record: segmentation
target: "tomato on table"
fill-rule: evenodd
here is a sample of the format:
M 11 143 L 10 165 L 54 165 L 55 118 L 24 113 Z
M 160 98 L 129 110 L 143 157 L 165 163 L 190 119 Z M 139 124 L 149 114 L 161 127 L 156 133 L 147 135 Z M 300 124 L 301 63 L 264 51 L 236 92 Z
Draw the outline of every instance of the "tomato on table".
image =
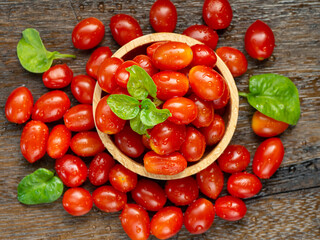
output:
M 212 145 L 216 144 L 223 138 L 225 131 L 225 125 L 224 121 L 220 115 L 216 114 L 215 114 L 213 120 L 209 126 L 200 129 L 201 132 L 204 136 L 206 140 L 207 145 L 211 146 Z
M 112 57 L 104 60 L 98 69 L 97 78 L 98 83 L 101 88 L 108 93 L 111 93 L 118 87 L 115 77 L 116 72 L 123 62 L 123 60 L 118 58 Z
M 49 135 L 47 145 L 47 152 L 50 157 L 55 159 L 63 157 L 65 155 L 69 148 L 71 140 L 71 132 L 65 125 L 61 124 L 54 126 L 52 130 Z
M 230 24 L 233 16 L 232 9 L 228 0 L 205 0 L 203 7 L 202 15 L 204 20 L 209 27 L 213 29 L 223 29 L 227 28 Z
M 96 207 L 105 212 L 116 212 L 122 210 L 127 202 L 127 198 L 126 194 L 115 189 L 111 186 L 102 186 L 98 188 L 97 188 L 92 194 L 93 201 Z
M 199 161 L 205 152 L 206 144 L 205 138 L 199 131 L 192 127 L 187 127 L 186 139 L 185 141 L 181 146 L 180 151 L 184 157 L 185 157 L 188 162 L 192 162 Z
M 193 122 L 192 120 L 192 124 L 198 128 L 203 127 L 207 127 L 212 123 L 214 116 L 214 111 L 212 101 L 207 101 L 202 99 L 196 95 L 195 94 L 191 94 L 188 98 L 193 101 L 196 105 L 198 109 L 198 113 L 196 118 Z
M 66 211 L 70 214 L 74 216 L 80 216 L 84 215 L 90 211 L 93 205 L 93 200 L 91 195 L 89 191 L 83 188 L 78 187 L 76 188 L 71 188 L 67 190 L 64 194 L 62 201 L 63 206 Z
M 94 51 L 90 56 L 87 62 L 86 67 L 86 71 L 89 76 L 95 79 L 97 79 L 98 70 L 100 66 L 104 60 L 111 57 L 112 55 L 112 53 L 109 47 L 104 46 L 96 49 Z
M 104 151 L 105 147 L 102 142 L 97 132 L 91 131 L 87 131 L 89 132 L 80 132 L 73 136 L 71 140 L 70 147 L 73 152 L 77 155 L 83 157 L 87 157 L 94 156 L 99 153 Z
M 176 8 L 173 3 L 169 0 L 158 0 L 151 6 L 149 17 L 150 23 L 153 29 L 157 32 L 173 32 L 176 26 L 177 20 L 177 12 Z
M 54 89 L 58 89 L 63 88 L 67 86 L 71 83 L 73 76 L 73 71 L 66 65 L 68 64 L 59 64 L 50 68 L 50 69 L 43 73 L 42 78 L 44 84 L 47 88 Z
M 132 60 L 135 62 L 148 73 L 151 77 L 159 71 L 153 64 L 152 61 L 150 57 L 146 55 L 138 55 Z
M 250 154 L 246 147 L 245 147 L 241 145 L 229 145 L 220 156 L 217 161 L 221 170 L 228 173 L 235 173 L 240 172 L 246 169 L 250 162 Z
M 93 115 L 92 105 L 86 104 L 79 104 L 69 109 L 64 115 L 64 121 L 65 125 L 69 130 L 77 132 L 83 131 L 87 131 L 93 129 L 95 126 L 94 122 Z
M 246 215 L 247 209 L 245 204 L 241 199 L 231 196 L 226 196 L 218 198 L 215 202 L 215 208 L 217 216 L 218 216 L 223 219 L 230 221 L 237 221 L 241 219 Z
M 193 25 L 184 30 L 183 35 L 185 35 L 195 39 L 205 44 L 213 50 L 216 48 L 219 38 L 218 34 L 212 29 L 207 26 L 203 25 Z
M 109 181 L 112 186 L 119 191 L 124 192 L 128 192 L 132 190 L 136 187 L 137 183 L 137 174 L 124 167 L 124 166 L 120 164 L 116 164 L 116 165 L 112 167 L 109 173 Z
M 109 177 L 109 173 L 111 169 L 115 164 L 115 162 L 113 158 L 108 154 L 104 152 L 102 152 L 97 154 L 91 162 L 89 168 L 88 172 L 88 176 L 90 181 L 93 185 L 98 186 L 104 184 L 108 181 Z
M 249 198 L 254 196 L 259 193 L 262 187 L 261 181 L 255 175 L 245 172 L 240 172 L 238 173 L 232 174 L 229 178 L 227 184 L 227 189 L 230 194 L 235 197 L 242 198 Z
M 208 45 L 202 44 L 195 44 L 197 45 L 193 45 L 191 48 L 193 52 L 193 59 L 191 63 L 191 66 L 204 65 L 212 68 L 215 67 L 217 60 L 216 54 L 215 53 Z
M 130 60 L 122 63 L 117 70 L 115 74 L 115 77 L 117 85 L 123 88 L 127 88 L 127 84 L 129 80 L 130 74 L 130 73 L 125 69 L 134 65 L 138 66 L 139 65 L 135 62 Z
M 78 102 L 85 104 L 92 104 L 93 98 L 94 90 L 96 83 L 96 81 L 92 78 L 86 75 L 78 75 L 74 77 L 73 78 L 71 84 L 71 92 Z

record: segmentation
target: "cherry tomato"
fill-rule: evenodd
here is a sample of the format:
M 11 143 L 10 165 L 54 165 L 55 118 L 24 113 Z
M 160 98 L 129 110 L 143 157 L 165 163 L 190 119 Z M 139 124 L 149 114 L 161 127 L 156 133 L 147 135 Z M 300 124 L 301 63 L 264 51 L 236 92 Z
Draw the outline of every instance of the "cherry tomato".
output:
M 150 16 L 149 14 L 150 23 L 153 29 L 157 32 L 173 32 L 176 26 L 177 20 L 177 11 L 175 5 L 169 0 L 157 0 L 152 6 L 150 10 Z
M 187 98 L 181 97 L 176 97 L 168 100 L 164 103 L 162 108 L 164 109 L 168 109 L 172 115 L 167 119 L 170 121 L 176 124 L 188 124 L 195 120 L 198 114 L 198 109 L 195 103 L 191 100 Z
M 278 138 L 269 138 L 260 144 L 255 153 L 252 166 L 254 174 L 258 176 L 259 178 L 264 179 L 268 179 L 274 174 L 281 164 L 282 161 L 284 156 L 284 148 L 282 143 L 280 139 Z
M 89 18 L 84 19 L 77 24 L 73 30 L 72 35 L 72 40 L 73 44 L 76 48 L 84 50 L 93 48 L 99 44 L 102 40 L 104 36 L 105 32 L 105 27 L 101 21 L 93 17 L 89 17 Z
M 188 79 L 183 73 L 171 71 L 162 71 L 152 76 L 154 82 L 157 87 L 157 98 L 161 99 L 162 100 L 168 100 L 174 97 L 181 97 L 185 95 L 188 91 L 189 87 L 189 81 Z
M 118 86 L 115 77 L 116 72 L 123 62 L 123 60 L 118 58 L 112 57 L 104 60 L 102 64 L 100 66 L 97 75 L 97 80 L 100 87 L 105 91 L 109 93 L 112 93 L 116 88 Z
M 148 138 L 146 134 L 142 136 L 142 140 L 143 144 L 146 148 L 151 150 L 150 141 L 150 137 Z
M 44 122 L 51 122 L 56 121 L 62 118 L 66 111 L 70 108 L 71 104 L 70 100 L 65 92 L 59 90 L 55 90 L 47 93 L 41 96 L 36 102 L 33 108 L 32 115 L 32 119 L 34 120 L 38 120 Z
M 79 157 L 67 154 L 61 158 L 57 159 L 55 163 L 55 169 L 57 174 L 64 184 L 68 187 L 77 187 L 83 184 L 87 178 L 88 170 L 84 162 Z
M 163 70 L 179 70 L 184 68 L 188 66 L 191 62 L 193 58 L 193 54 L 191 49 L 187 44 L 179 42 L 168 42 L 161 45 L 157 48 L 152 56 L 152 60 L 156 68 Z
M 250 162 L 250 154 L 249 152 L 244 146 L 240 145 L 229 145 L 220 156 L 217 161 L 221 170 L 228 173 L 235 173 L 240 172 L 246 169 Z
M 227 66 L 234 78 L 242 75 L 247 71 L 248 64 L 247 60 L 245 56 L 242 52 L 237 49 L 230 47 L 221 47 L 216 50 L 217 54 Z
M 200 130 L 205 137 L 207 145 L 211 146 L 212 145 L 216 144 L 221 140 L 224 135 L 225 131 L 225 125 L 224 121 L 220 115 L 216 114 L 215 113 L 212 123 L 207 127 L 201 128 Z
M 140 206 L 136 204 L 126 204 L 120 216 L 120 219 L 123 229 L 132 240 L 147 240 L 150 234 L 150 221 L 149 216 L 146 210 L 145 210 Z
M 143 34 L 140 26 L 136 19 L 128 15 L 124 14 L 118 14 L 113 16 L 110 20 L 110 24 L 109 26 L 113 37 L 118 44 L 122 46 L 123 45 L 138 37 L 142 36 Z
M 199 194 L 198 184 L 197 184 L 196 180 L 192 177 L 187 177 L 183 178 L 174 180 L 169 180 L 166 182 L 165 189 L 166 194 L 169 200 L 173 203 L 178 206 L 188 205 L 190 204 L 198 198 Z
M 5 107 L 5 114 L 8 121 L 19 124 L 25 123 L 30 117 L 31 115 L 33 104 L 33 97 L 30 91 L 25 87 L 18 87 L 11 92 L 6 102 Z
M 183 171 L 187 166 L 187 162 L 186 160 L 180 153 L 176 152 L 171 153 L 166 155 L 159 155 L 156 153 L 152 151 L 150 151 L 143 156 L 145 170 L 151 173 L 163 175 L 174 175 L 179 173 Z
M 49 130 L 47 126 L 43 123 L 39 121 L 31 120 L 33 121 L 28 122 L 23 129 L 21 136 L 20 143 L 20 147 L 22 155 L 31 163 L 33 163 L 36 161 L 40 159 L 45 155 L 46 151 L 48 138 L 49 134 Z
M 253 130 L 258 136 L 265 137 L 273 137 L 278 135 L 282 133 L 287 129 L 289 125 L 286 123 L 279 121 L 276 120 L 265 115 L 258 111 L 256 111 L 253 116 L 252 119 L 252 125 L 251 125 Z
M 193 59 L 191 63 L 191 66 L 204 65 L 212 68 L 215 67 L 217 59 L 215 52 L 208 46 L 203 44 L 195 44 L 197 45 L 193 45 L 191 48 L 193 52 Z
M 115 134 L 114 140 L 117 147 L 124 153 L 128 156 L 133 158 L 137 158 L 138 157 L 144 152 L 145 148 L 142 141 L 142 136 L 137 133 L 133 131 L 129 125 L 126 125 L 119 133 Z
M 186 228 L 190 233 L 195 234 L 200 234 L 206 232 L 211 226 L 214 220 L 215 214 L 215 212 L 213 204 L 209 201 L 203 198 L 200 198 L 194 202 L 190 204 L 190 205 L 187 209 L 184 215 L 184 224 Z
M 104 60 L 111 57 L 112 55 L 112 53 L 109 47 L 100 47 L 96 49 L 95 49 L 93 53 L 90 56 L 86 65 L 86 71 L 89 76 L 95 79 L 97 79 L 98 70 L 100 66 Z
M 137 174 L 124 167 L 124 166 L 120 164 L 116 164 L 116 165 L 112 167 L 109 173 L 109 180 L 112 186 L 119 191 L 124 192 L 128 192 L 132 190 L 136 187 L 137 183 Z
M 90 192 L 82 188 L 78 187 L 79 188 L 71 188 L 67 190 L 64 194 L 62 201 L 64 209 L 70 214 L 74 216 L 79 216 L 84 215 L 90 211 L 93 205 L 93 201 Z
M 207 26 L 203 25 L 193 25 L 184 30 L 183 35 L 186 35 L 199 41 L 205 44 L 211 48 L 211 49 L 215 49 L 217 45 L 219 38 L 218 34 L 212 29 Z
M 94 156 L 99 153 L 104 151 L 106 149 L 105 148 L 97 132 L 90 131 L 88 132 L 80 132 L 75 135 L 72 137 L 70 145 L 71 149 L 75 154 L 79 156 L 86 157 Z
M 55 126 L 50 133 L 47 144 L 47 152 L 50 157 L 55 159 L 60 158 L 65 155 L 69 148 L 71 139 L 71 132 L 65 125 L 61 124 Z
M 159 71 L 153 64 L 151 58 L 149 56 L 145 55 L 138 55 L 132 60 L 135 62 L 148 73 L 151 77 Z
M 207 101 L 202 99 L 194 94 L 193 94 L 189 96 L 189 99 L 193 101 L 197 107 L 198 109 L 198 113 L 196 118 L 193 122 L 192 120 L 192 124 L 198 128 L 203 127 L 207 127 L 212 123 L 214 116 L 214 111 L 212 101 Z
M 187 131 L 186 138 L 185 142 L 181 145 L 180 151 L 184 157 L 185 157 L 188 162 L 194 162 L 200 160 L 204 153 L 205 152 L 206 144 L 205 138 L 199 131 L 192 127 L 187 127 Z
M 195 94 L 201 98 L 205 100 L 209 100 L 210 101 L 218 99 L 223 95 L 225 86 L 224 81 L 225 81 L 221 75 L 211 68 L 204 66 L 199 65 L 192 68 L 189 73 L 189 79 L 191 87 Z
M 223 29 L 227 28 L 230 24 L 233 16 L 232 10 L 230 4 L 227 0 L 205 0 L 203 7 L 203 13 L 202 11 L 203 18 L 206 23 L 210 28 L 215 29 Z
M 88 176 L 90 181 L 93 185 L 98 186 L 104 184 L 108 181 L 110 169 L 115 165 L 115 161 L 109 154 L 102 152 L 98 154 L 97 154 L 91 162 L 89 167 Z
M 107 100 L 108 96 L 104 96 L 99 102 L 96 109 L 95 117 L 96 125 L 99 130 L 104 133 L 111 134 L 115 134 L 119 132 L 124 128 L 126 121 L 120 118 L 114 114 L 107 103 Z
M 207 196 L 213 199 L 215 199 L 218 197 L 222 190 L 224 182 L 224 179 L 223 174 L 218 165 L 214 162 L 209 166 L 205 169 L 196 174 L 196 176 L 197 182 L 201 192 Z
M 270 57 L 272 55 L 275 45 L 275 40 L 274 35 L 270 27 L 265 23 L 259 20 L 258 20 L 249 26 L 249 27 L 246 32 L 245 37 L 245 48 L 247 52 L 251 57 L 259 60 L 263 60 Z
M 151 211 L 159 211 L 165 204 L 167 200 L 166 194 L 159 184 L 158 184 L 152 180 L 148 179 L 141 179 L 137 184 L 135 188 L 131 192 L 132 197 L 135 202 L 145 208 L 146 210 Z
M 127 198 L 126 194 L 119 191 L 118 191 L 111 186 L 102 186 L 98 188 L 92 193 L 92 195 L 94 204 L 101 210 L 105 212 L 116 212 L 122 210 L 127 202 Z
M 217 216 L 218 216 L 223 219 L 230 221 L 237 221 L 241 219 L 245 216 L 247 209 L 245 204 L 241 199 L 231 196 L 226 196 L 218 198 L 215 202 L 215 208 Z
M 219 98 L 215 100 L 212 101 L 213 105 L 213 107 L 216 111 L 217 110 L 224 108 L 228 103 L 230 98 L 230 92 L 227 84 L 225 80 L 224 84 L 225 86 L 224 90 L 225 88 L 223 95 Z
M 112 94 L 123 94 L 128 96 L 132 96 L 127 92 L 129 91 L 125 88 L 123 88 L 119 86 L 117 87 L 116 87 L 114 91 L 113 90 Z
M 96 83 L 96 81 L 90 77 L 85 75 L 78 75 L 73 78 L 71 84 L 71 92 L 78 102 L 85 104 L 92 104 L 93 98 L 94 90 Z
M 262 187 L 262 185 L 260 181 L 255 175 L 245 172 L 241 172 L 233 174 L 229 177 L 227 184 L 227 189 L 230 194 L 235 197 L 242 198 L 247 198 L 252 197 L 259 193 Z
M 64 122 L 66 126 L 69 130 L 78 132 L 83 131 L 87 131 L 93 129 L 95 126 L 94 122 L 93 115 L 92 105 L 84 104 L 80 104 L 71 108 L 65 113 L 64 118 Z
M 130 74 L 130 73 L 125 69 L 134 65 L 139 65 L 135 62 L 130 60 L 125 62 L 124 62 L 120 65 L 115 74 L 116 84 L 117 82 L 118 86 L 125 88 L 127 88 L 127 84 L 129 80 Z
M 153 151 L 154 151 L 158 154 L 163 155 L 171 153 L 179 150 L 182 144 L 185 140 L 186 134 L 186 129 L 185 125 L 178 125 L 171 122 L 167 120 L 167 121 L 164 122 L 157 125 L 151 130 L 150 135 L 150 145 Z
M 50 69 L 43 73 L 42 78 L 44 84 L 47 88 L 54 89 L 58 89 L 63 88 L 67 86 L 71 83 L 73 76 L 73 71 L 66 65 L 68 64 L 59 64 L 50 68 Z
M 179 232 L 183 224 L 183 214 L 180 208 L 176 207 L 165 207 L 158 211 L 153 217 L 151 221 L 151 234 L 160 239 L 167 239 L 174 236 L 175 235 Z
M 157 48 L 162 45 L 168 42 L 166 41 L 159 41 L 161 42 L 156 42 L 147 47 L 147 54 L 152 60 L 152 57 Z

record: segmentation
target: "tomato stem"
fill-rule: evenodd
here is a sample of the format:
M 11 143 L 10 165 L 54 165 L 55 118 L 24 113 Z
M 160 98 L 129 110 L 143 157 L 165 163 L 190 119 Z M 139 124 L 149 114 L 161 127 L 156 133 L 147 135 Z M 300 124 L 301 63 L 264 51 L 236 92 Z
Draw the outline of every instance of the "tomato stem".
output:
M 237 93 L 240 95 L 238 96 L 247 97 L 248 97 L 248 93 L 242 92 Z
M 75 55 L 67 54 L 63 54 L 57 53 L 59 54 L 55 54 L 54 58 L 55 56 L 55 59 L 66 58 L 76 58 L 76 56 Z

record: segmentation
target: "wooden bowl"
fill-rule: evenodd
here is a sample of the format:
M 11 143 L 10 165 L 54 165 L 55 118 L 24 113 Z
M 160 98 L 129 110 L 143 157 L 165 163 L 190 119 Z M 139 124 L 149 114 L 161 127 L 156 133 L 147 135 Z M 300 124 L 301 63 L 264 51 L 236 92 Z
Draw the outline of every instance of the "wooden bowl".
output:
M 230 92 L 230 100 L 228 104 L 224 119 L 226 124 L 225 133 L 222 139 L 216 146 L 205 153 L 201 160 L 192 165 L 187 167 L 184 171 L 174 175 L 164 175 L 154 174 L 147 172 L 143 165 L 130 158 L 121 152 L 116 146 L 108 134 L 103 133 L 97 129 L 97 131 L 102 141 L 112 156 L 124 166 L 137 174 L 150 178 L 164 180 L 177 179 L 189 176 L 195 174 L 204 169 L 216 160 L 226 148 L 230 141 L 234 133 L 237 123 L 239 103 L 238 92 L 232 75 L 227 67 L 221 59 L 217 55 L 217 61 L 216 65 L 219 70 L 227 82 Z M 113 57 L 122 58 L 126 59 L 127 56 L 138 51 L 136 50 L 145 47 L 155 42 L 162 41 L 174 41 L 186 43 L 190 46 L 197 44 L 203 44 L 200 42 L 187 36 L 173 33 L 156 33 L 152 34 L 146 35 L 133 40 L 120 48 L 117 52 L 113 54 Z M 102 90 L 97 82 L 95 89 L 93 100 L 93 112 L 95 118 L 95 111 L 98 103 L 101 98 Z

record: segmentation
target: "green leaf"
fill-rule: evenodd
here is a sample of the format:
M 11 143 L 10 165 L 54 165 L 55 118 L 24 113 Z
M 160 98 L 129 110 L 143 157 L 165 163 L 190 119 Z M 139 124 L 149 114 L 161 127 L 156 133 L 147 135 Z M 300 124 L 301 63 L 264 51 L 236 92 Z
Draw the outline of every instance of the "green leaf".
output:
M 22 33 L 22 37 L 19 42 L 17 46 L 17 53 L 19 60 L 21 64 L 27 71 L 35 73 L 42 73 L 48 70 L 51 66 L 54 59 L 65 58 L 72 57 L 70 58 L 75 58 L 75 55 L 64 54 L 60 54 L 58 51 L 52 52 L 47 51 L 41 40 L 40 35 L 38 31 L 32 28 L 27 28 Z
M 249 81 L 249 89 L 250 93 L 247 94 L 243 93 L 238 94 L 242 96 L 247 97 L 249 104 L 255 108 L 262 113 L 276 120 L 284 122 L 292 125 L 296 125 L 300 117 L 300 107 L 299 94 L 297 89 L 293 82 L 287 77 L 275 74 L 263 74 L 251 77 Z
M 39 168 L 39 169 L 23 178 L 19 184 L 17 189 L 18 193 L 18 200 L 22 203 L 29 205 L 39 204 L 44 203 L 50 203 L 58 199 L 62 195 L 63 189 L 63 184 L 61 180 L 55 176 L 53 172 L 43 168 Z
M 141 135 L 148 134 L 147 130 L 153 128 L 153 126 L 150 126 L 143 124 L 140 118 L 140 114 L 134 118 L 130 120 L 130 125 L 131 129 Z
M 157 109 L 154 103 L 149 99 L 146 99 L 141 102 L 141 110 L 140 117 L 141 121 L 144 125 L 153 126 L 154 126 L 165 121 L 171 114 L 169 110 L 167 109 Z
M 153 96 L 151 97 L 156 98 L 157 87 L 156 86 L 152 79 L 144 69 L 138 66 L 134 65 L 125 69 L 130 73 L 130 75 L 129 80 L 127 86 L 128 91 L 130 95 L 139 100 L 141 100 L 146 99 L 148 95 Z
M 120 118 L 125 120 L 129 120 L 132 119 L 137 116 L 140 110 L 139 106 L 140 102 L 136 99 L 130 96 L 129 96 L 122 94 L 112 94 L 108 97 L 107 102 L 113 112 Z

